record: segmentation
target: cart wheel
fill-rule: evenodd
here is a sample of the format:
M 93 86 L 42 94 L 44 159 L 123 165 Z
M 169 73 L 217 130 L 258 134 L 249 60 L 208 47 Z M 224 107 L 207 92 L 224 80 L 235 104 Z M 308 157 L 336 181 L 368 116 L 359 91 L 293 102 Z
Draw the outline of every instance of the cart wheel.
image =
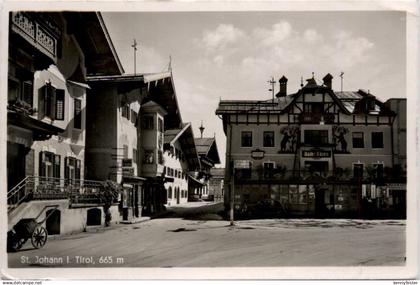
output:
M 34 231 L 31 238 L 31 242 L 34 247 L 38 249 L 44 246 L 47 240 L 47 236 L 48 236 L 46 229 L 44 227 L 38 226 Z

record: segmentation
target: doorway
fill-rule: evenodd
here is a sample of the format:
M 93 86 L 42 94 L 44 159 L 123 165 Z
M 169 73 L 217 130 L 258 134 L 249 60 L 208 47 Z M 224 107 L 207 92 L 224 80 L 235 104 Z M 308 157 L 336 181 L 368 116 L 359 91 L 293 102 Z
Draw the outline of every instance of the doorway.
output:
M 8 190 L 10 190 L 14 187 L 21 181 L 25 178 L 26 154 L 24 145 L 13 143 L 7 142 L 7 160 Z
M 51 209 L 46 211 L 46 216 L 48 217 L 46 220 L 46 228 L 49 235 L 58 235 L 60 234 L 61 220 L 61 211 L 57 209 Z
M 324 216 L 325 214 L 326 207 L 325 204 L 325 189 L 316 189 L 315 192 L 315 216 L 320 218 Z

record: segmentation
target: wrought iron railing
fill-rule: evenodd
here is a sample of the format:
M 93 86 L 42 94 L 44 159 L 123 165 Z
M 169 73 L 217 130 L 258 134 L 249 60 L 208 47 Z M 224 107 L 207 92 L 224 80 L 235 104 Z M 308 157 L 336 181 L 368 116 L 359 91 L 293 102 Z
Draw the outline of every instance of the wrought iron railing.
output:
M 50 177 L 28 176 L 8 192 L 7 199 L 9 212 L 18 206 L 24 201 L 35 200 L 62 199 L 69 199 L 73 203 L 103 203 L 105 199 L 111 199 L 115 201 L 118 195 L 118 187 L 110 182 L 104 181 L 69 179 L 65 179 Z M 108 197 L 104 194 L 107 192 Z M 110 193 L 111 198 L 108 198 Z

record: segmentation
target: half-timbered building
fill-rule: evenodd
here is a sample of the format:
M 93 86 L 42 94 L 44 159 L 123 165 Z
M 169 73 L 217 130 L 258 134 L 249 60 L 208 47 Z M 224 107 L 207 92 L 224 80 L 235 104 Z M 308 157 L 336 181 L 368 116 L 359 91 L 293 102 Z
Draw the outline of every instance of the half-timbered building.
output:
M 245 100 L 221 100 L 215 113 L 221 117 L 227 140 L 225 183 L 227 188 L 225 195 L 225 207 L 230 208 L 230 202 L 234 200 L 234 209 L 239 212 L 245 212 L 271 209 L 286 216 L 300 215 L 313 216 L 358 216 L 389 215 L 395 207 L 392 203 L 392 193 L 387 186 L 395 179 L 395 174 L 400 167 L 394 157 L 394 137 L 393 126 L 396 115 L 389 107 L 368 91 L 362 90 L 337 92 L 332 89 L 332 76 L 328 73 L 320 84 L 313 76 L 295 94 L 287 94 L 287 78 L 283 76 L 280 80 L 280 90 L 274 99 L 257 101 Z

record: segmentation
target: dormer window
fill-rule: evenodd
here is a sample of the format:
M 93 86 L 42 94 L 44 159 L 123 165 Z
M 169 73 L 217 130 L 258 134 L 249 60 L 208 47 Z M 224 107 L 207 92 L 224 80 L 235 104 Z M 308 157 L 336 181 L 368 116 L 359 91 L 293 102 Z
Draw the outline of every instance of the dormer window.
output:
M 305 103 L 304 106 L 304 113 L 308 113 L 319 114 L 323 113 L 324 109 L 323 103 L 317 102 L 313 103 Z

